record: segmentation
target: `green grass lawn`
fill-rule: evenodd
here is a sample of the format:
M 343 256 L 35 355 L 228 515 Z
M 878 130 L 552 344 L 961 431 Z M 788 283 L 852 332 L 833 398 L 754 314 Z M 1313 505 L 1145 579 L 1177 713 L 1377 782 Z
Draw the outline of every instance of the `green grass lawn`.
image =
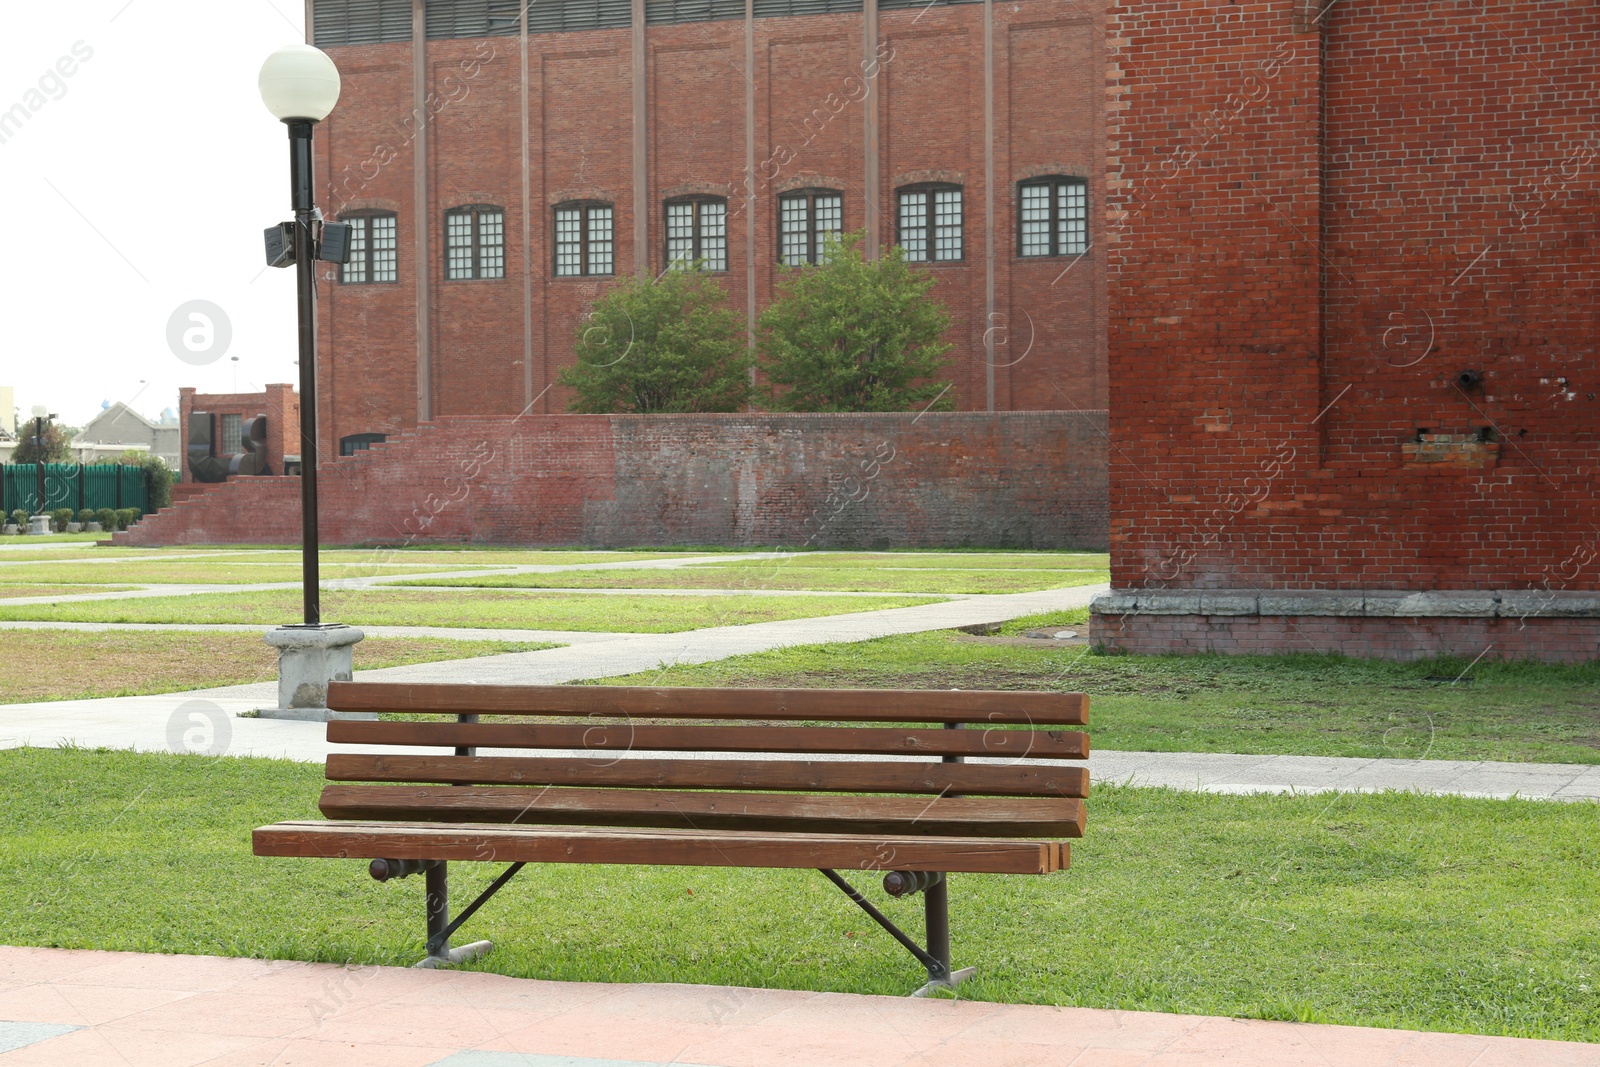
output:
M 1468 664 L 1449 660 L 1402 663 L 1315 656 L 1105 656 L 1085 646 L 1031 647 L 1003 634 L 1076 625 L 1084 633 L 1086 611 L 1016 620 L 994 641 L 946 631 L 891 637 L 868 642 L 791 648 L 606 680 L 598 684 L 900 688 L 1041 689 L 1089 693 L 1092 743 L 1099 749 L 1587 763 L 1600 763 L 1600 664 L 1573 666 L 1479 661 L 1461 683 L 1449 684 Z
M 1071 871 L 1047 877 L 957 875 L 951 880 L 955 962 L 979 968 L 960 995 L 988 1000 L 1253 1017 L 1590 1041 L 1600 1040 L 1600 910 L 1600 822 L 1592 805 L 1374 795 L 1234 797 L 1097 786 Z M 0 943 L 405 965 L 421 956 L 422 879 L 377 885 L 358 860 L 268 860 L 250 855 L 250 829 L 282 818 L 315 818 L 321 767 L 278 761 L 23 748 L 1 752 L 0 869 L 6 872 L 7 904 L 0 912 Z M 467 924 L 458 939 L 492 938 L 499 947 L 472 967 L 510 975 L 562 980 L 680 982 L 904 995 L 920 982 L 917 964 L 814 871 L 531 865 Z M 920 900 L 890 901 L 869 875 L 852 880 L 896 920 L 920 931 Z M 451 878 L 459 907 L 502 868 L 462 863 Z
M 398 584 L 482 588 L 605 588 L 750 589 L 967 594 L 991 594 L 1021 592 L 1104 583 L 1110 579 L 1102 557 L 1099 565 L 1075 568 L 1009 567 L 948 569 L 880 566 L 874 562 L 835 567 L 801 565 L 801 561 L 777 559 L 730 565 L 707 564 L 668 569 L 629 569 L 456 577 Z
M 298 562 L 248 563 L 217 563 L 206 560 L 171 559 L 167 560 L 139 560 L 130 562 L 37 564 L 0 568 L 0 579 L 17 583 L 162 584 L 249 584 L 299 581 L 303 573 Z M 373 562 L 343 564 L 321 561 L 320 571 L 324 579 L 429 573 L 429 566 Z M 472 573 L 473 564 L 455 563 L 438 569 Z
M 259 634 L 236 632 L 192 633 L 130 631 L 0 630 L 0 704 L 151 694 L 277 680 L 277 653 Z M 538 650 L 556 645 L 436 638 L 367 638 L 353 648 L 356 671 L 406 664 Z
M 98 585 L 30 585 L 0 584 L 0 599 L 28 597 L 59 596 L 101 593 L 115 591 L 124 591 L 136 588 L 135 586 L 117 585 L 112 586 Z
M 476 591 L 384 590 L 323 590 L 323 618 L 350 624 L 541 629 L 654 633 L 851 613 L 936 602 L 939 598 L 830 596 L 826 597 L 720 596 L 649 596 L 481 590 Z M 301 595 L 297 588 L 249 592 L 52 604 L 0 606 L 0 619 L 61 621 L 277 624 L 300 617 Z

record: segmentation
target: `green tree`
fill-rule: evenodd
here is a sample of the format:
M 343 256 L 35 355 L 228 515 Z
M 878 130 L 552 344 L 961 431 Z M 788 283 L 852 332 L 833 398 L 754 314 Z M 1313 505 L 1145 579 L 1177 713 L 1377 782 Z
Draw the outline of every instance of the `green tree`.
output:
M 738 315 L 728 306 L 725 293 L 713 278 L 699 270 L 670 270 L 653 279 L 624 278 L 596 302 L 592 312 L 579 326 L 576 341 L 577 364 L 561 371 L 558 381 L 576 392 L 568 410 L 587 413 L 673 413 L 741 411 L 749 401 L 749 358 L 745 333 Z
M 71 462 L 70 440 L 67 427 L 48 421 L 44 425 L 43 463 L 62 463 Z M 36 432 L 38 425 L 37 420 L 30 418 L 17 424 L 18 443 L 11 456 L 10 463 L 31 464 L 41 461 L 41 451 Z
M 930 295 L 935 276 L 908 264 L 898 246 L 872 261 L 862 255 L 862 234 L 827 238 L 820 264 L 795 270 L 780 285 L 780 297 L 761 315 L 761 366 L 768 382 L 763 398 L 774 411 L 861 412 L 902 411 L 925 406 L 947 390 L 948 343 L 942 341 L 951 319 L 942 304 Z M 950 407 L 947 395 L 938 406 Z

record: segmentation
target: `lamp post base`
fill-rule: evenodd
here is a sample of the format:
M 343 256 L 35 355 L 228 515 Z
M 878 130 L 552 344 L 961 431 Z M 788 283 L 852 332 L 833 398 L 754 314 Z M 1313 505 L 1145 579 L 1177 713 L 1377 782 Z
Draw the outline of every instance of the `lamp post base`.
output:
M 340 624 L 282 626 L 265 634 L 265 641 L 279 650 L 278 707 L 259 711 L 260 718 L 326 722 L 332 719 L 377 719 L 376 713 L 357 712 L 351 713 L 329 711 L 327 707 L 328 684 L 332 681 L 348 681 L 353 676 L 353 646 L 365 637 L 360 629 Z

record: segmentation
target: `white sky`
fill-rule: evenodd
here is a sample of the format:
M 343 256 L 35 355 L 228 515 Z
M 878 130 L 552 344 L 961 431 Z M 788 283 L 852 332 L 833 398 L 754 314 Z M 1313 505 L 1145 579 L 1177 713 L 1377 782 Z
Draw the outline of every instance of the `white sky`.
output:
M 17 407 L 25 418 L 34 404 L 46 404 L 68 424 L 83 425 L 106 400 L 124 400 L 151 417 L 176 404 L 179 385 L 222 392 L 257 389 L 267 382 L 296 382 L 293 271 L 264 269 L 261 230 L 290 216 L 287 135 L 261 103 L 255 81 L 264 56 L 283 44 L 303 40 L 303 4 L 295 0 L 98 0 L 42 3 L 0 0 L 0 114 L 17 104 L 45 102 L 0 148 L 0 200 L 4 213 L 0 260 L 0 385 L 14 385 Z M 167 321 L 178 306 L 194 299 L 211 300 L 231 318 L 230 350 L 213 364 L 194 367 L 176 358 L 167 343 Z M 30 97 L 48 71 L 80 41 L 93 53 L 72 75 Z

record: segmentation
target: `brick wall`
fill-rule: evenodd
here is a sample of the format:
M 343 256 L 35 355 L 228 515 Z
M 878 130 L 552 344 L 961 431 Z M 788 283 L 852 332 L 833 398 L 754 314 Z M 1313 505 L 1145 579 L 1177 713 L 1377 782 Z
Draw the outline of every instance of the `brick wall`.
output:
M 755 19 L 754 68 L 746 73 L 743 20 L 649 26 L 646 35 L 647 202 L 650 214 L 649 262 L 635 261 L 630 29 L 532 35 L 524 85 L 516 37 L 428 41 L 424 67 L 432 114 L 422 124 L 412 117 L 412 44 L 334 47 L 344 84 L 340 104 L 316 133 L 319 200 L 329 212 L 379 208 L 399 212 L 399 283 L 340 286 L 333 267 L 321 272 L 319 391 L 324 454 L 336 453 L 338 438 L 357 433 L 396 434 L 419 417 L 416 235 L 421 225 L 429 238 L 428 388 L 434 416 L 560 413 L 570 398 L 554 379 L 572 361 L 578 325 L 611 279 L 551 276 L 551 207 L 564 200 L 589 199 L 613 202 L 617 275 L 664 266 L 662 199 L 684 192 L 714 192 L 729 197 L 729 271 L 719 279 L 741 313 L 748 297 L 746 237 L 754 229 L 756 305 L 765 308 L 786 270 L 777 265 L 776 199 L 786 189 L 823 185 L 843 190 L 845 229 L 865 229 L 869 205 L 879 211 L 884 242 L 893 241 L 894 187 L 936 172 L 965 188 L 965 258 L 936 266 L 936 294 L 951 310 L 953 398 L 961 409 L 983 409 L 987 400 L 987 339 L 995 345 L 995 407 L 1000 410 L 1099 410 L 1106 407 L 1104 257 L 1098 237 L 1103 199 L 1103 115 L 1099 105 L 1103 4 L 1024 0 L 994 5 L 995 165 L 994 318 L 987 316 L 983 93 L 983 5 L 969 4 L 882 13 L 878 24 L 882 63 L 871 80 L 879 128 L 878 188 L 866 189 L 862 16 L 855 14 Z M 1016 254 L 1015 189 L 1020 178 L 1053 173 L 1088 177 L 1093 237 L 1087 256 L 1021 260 Z M 505 208 L 507 277 L 496 281 L 444 281 L 441 267 L 444 211 L 478 201 Z M 744 204 L 746 78 L 754 83 L 755 198 Z M 524 101 L 528 112 L 528 204 L 524 211 L 521 129 Z M 427 204 L 416 204 L 414 176 L 419 165 L 427 173 Z
M 1120 589 L 1594 589 L 1600 586 L 1600 508 L 1592 490 L 1600 465 L 1600 389 L 1596 361 L 1600 147 L 1592 91 L 1600 76 L 1600 9 L 1592 4 L 1435 3 L 1317 4 L 1272 0 L 1222 5 L 1125 0 L 1114 8 L 1108 77 L 1109 329 L 1113 586 Z M 1464 370 L 1481 374 L 1481 383 L 1457 384 Z
M 325 543 L 436 541 L 605 546 L 703 544 L 879 548 L 957 546 L 1103 549 L 1107 538 L 1105 413 L 1029 412 L 999 414 L 635 416 L 528 416 L 520 418 L 446 417 L 319 469 L 320 532 Z M 128 544 L 299 542 L 299 479 L 237 479 L 153 516 L 118 538 Z

